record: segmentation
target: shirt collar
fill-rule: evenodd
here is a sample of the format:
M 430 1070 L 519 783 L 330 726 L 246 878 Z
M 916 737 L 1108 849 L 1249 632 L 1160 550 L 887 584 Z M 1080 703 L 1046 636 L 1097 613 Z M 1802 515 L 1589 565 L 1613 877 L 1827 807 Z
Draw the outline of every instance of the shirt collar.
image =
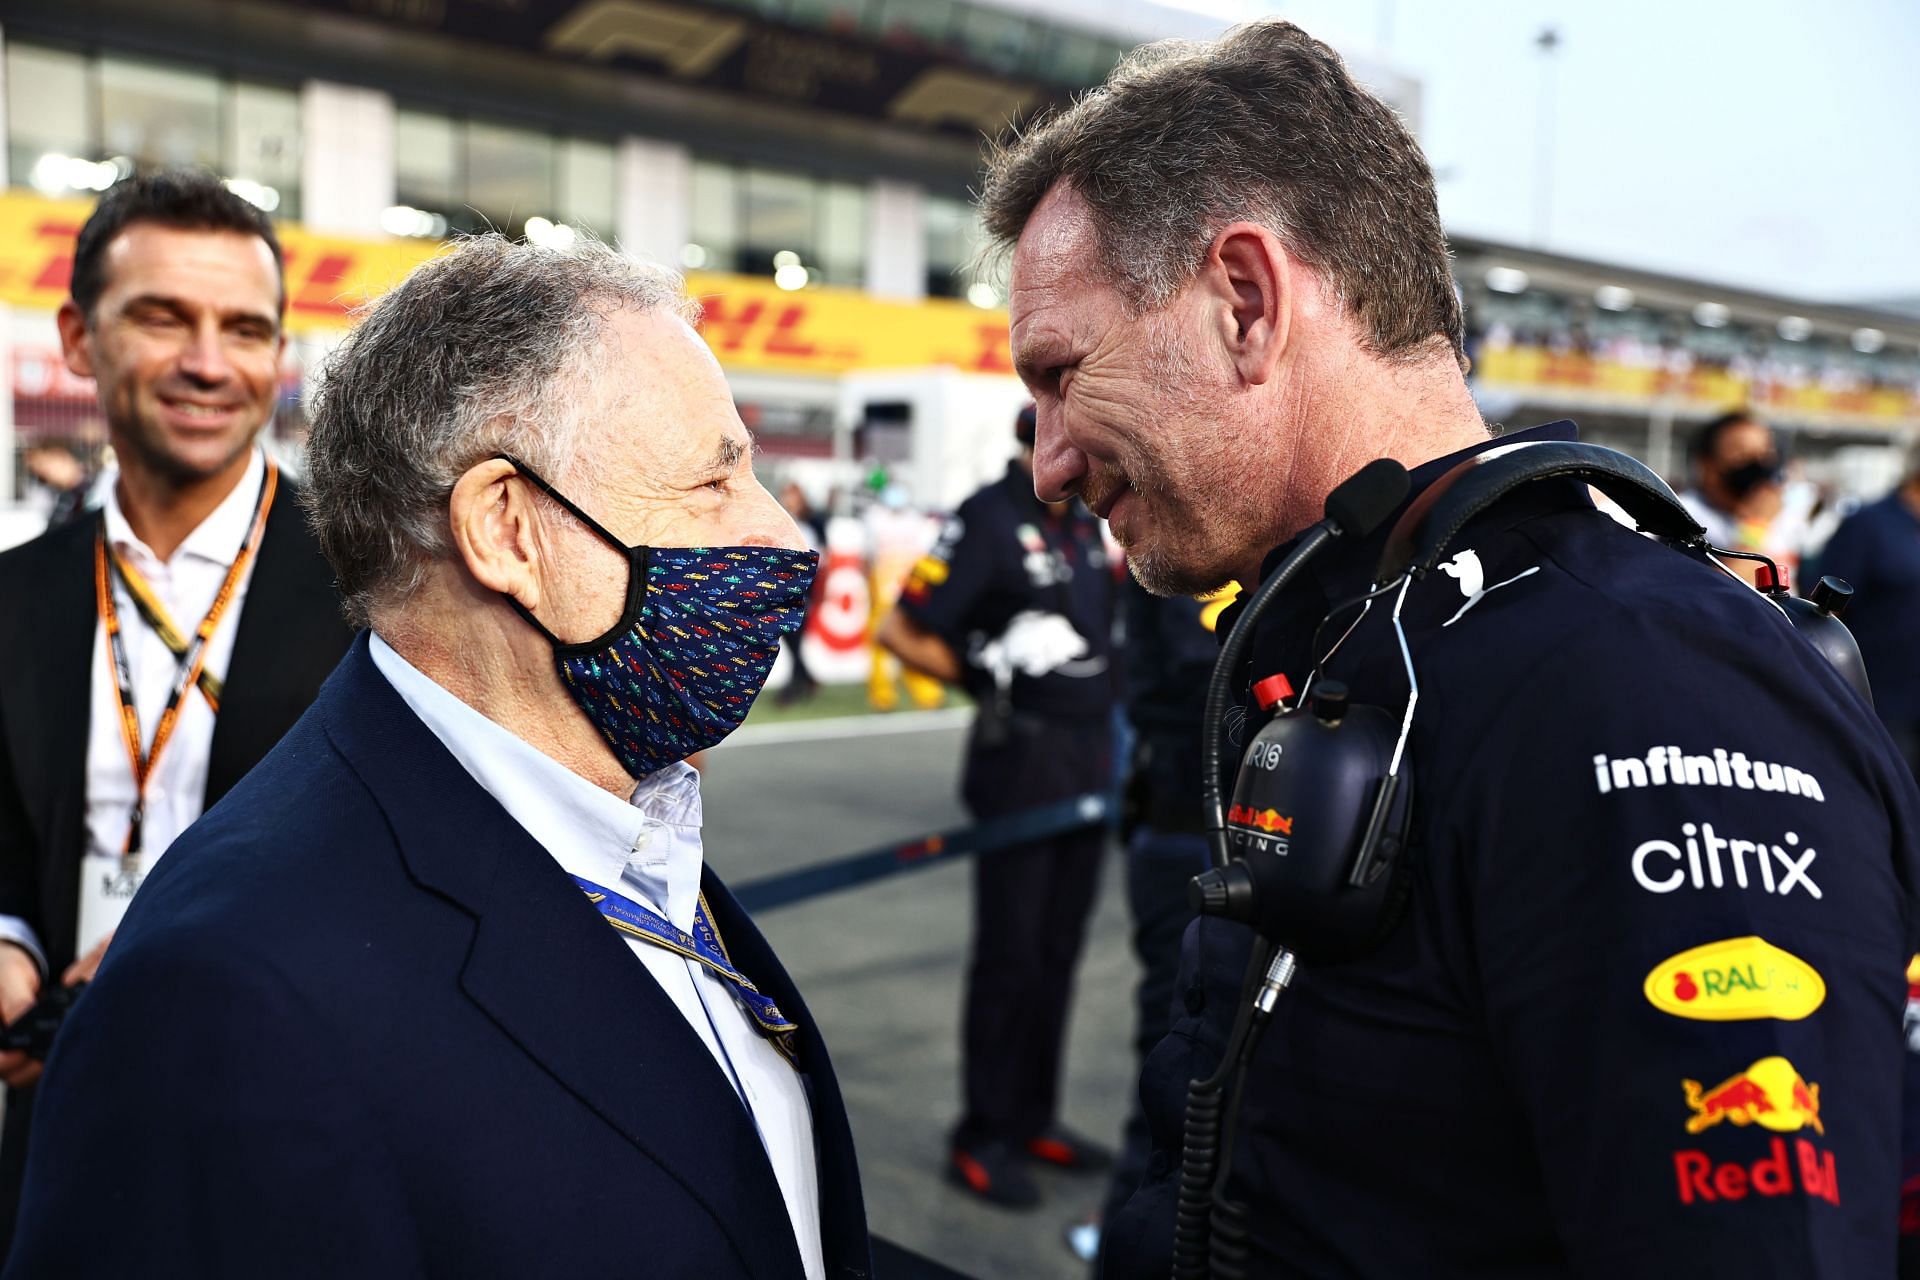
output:
M 247 468 L 227 496 L 189 533 L 166 563 L 177 563 L 182 556 L 190 556 L 226 567 L 235 561 L 247 539 L 265 470 L 264 454 L 257 445 L 251 449 Z M 117 497 L 118 467 L 112 467 L 102 479 L 104 494 L 102 509 L 108 541 L 123 555 L 138 553 L 158 564 L 159 560 L 131 528 Z
M 468 705 L 411 664 L 376 633 L 370 639 L 370 654 L 379 671 L 477 783 L 569 873 L 633 894 L 685 931 L 691 927 L 703 861 L 699 832 L 702 814 L 698 772 L 680 761 L 642 779 L 628 802 L 593 784 Z

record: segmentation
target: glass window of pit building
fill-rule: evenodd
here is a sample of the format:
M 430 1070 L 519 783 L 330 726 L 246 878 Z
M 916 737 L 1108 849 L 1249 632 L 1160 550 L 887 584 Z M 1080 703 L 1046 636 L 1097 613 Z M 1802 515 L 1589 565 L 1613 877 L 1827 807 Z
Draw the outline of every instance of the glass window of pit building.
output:
M 910 52 L 956 58 L 1005 74 L 1065 87 L 1087 87 L 1100 83 L 1129 46 L 1103 34 L 1037 16 L 1013 12 L 1010 6 L 946 0 L 716 0 L 725 6 L 806 28 L 873 41 Z
M 782 288 L 793 289 L 822 285 L 856 288 L 864 285 L 868 210 L 866 192 L 860 184 L 817 177 L 803 173 L 697 158 L 691 172 L 689 241 L 683 249 L 681 265 L 687 269 L 769 276 Z
M 962 298 L 982 308 L 998 307 L 1005 299 L 998 277 L 981 266 L 980 253 L 987 239 L 977 211 L 969 202 L 929 196 L 924 203 L 926 290 L 929 297 Z
M 55 196 L 90 196 L 135 171 L 174 165 L 198 165 L 223 175 L 231 189 L 277 217 L 299 217 L 301 104 L 294 88 L 228 77 L 211 68 L 107 53 L 96 54 L 20 41 L 8 41 L 5 52 L 6 110 L 9 173 L 14 181 Z
M 382 217 L 383 228 L 394 235 L 440 238 L 452 233 L 497 230 L 538 243 L 565 244 L 584 231 L 611 242 L 616 232 L 616 157 L 611 140 L 561 134 L 509 123 L 403 108 L 395 112 L 396 202 Z

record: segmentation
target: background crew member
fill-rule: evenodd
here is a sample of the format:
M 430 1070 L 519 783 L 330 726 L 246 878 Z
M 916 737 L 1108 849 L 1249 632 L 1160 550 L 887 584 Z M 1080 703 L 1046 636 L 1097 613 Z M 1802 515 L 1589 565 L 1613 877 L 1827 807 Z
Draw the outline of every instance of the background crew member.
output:
M 1871 676 L 1875 710 L 1912 770 L 1920 777 L 1920 664 L 1914 660 L 1916 638 L 1920 638 L 1920 449 L 1909 453 L 1906 473 L 1890 494 L 1859 509 L 1843 521 L 1820 553 L 1818 565 L 1802 575 L 1801 588 L 1810 587 L 1820 573 L 1843 577 L 1858 593 L 1845 619 L 1857 640 Z M 1908 1078 L 1902 1128 L 1900 1277 L 1904 1280 L 1920 1280 L 1920 959 L 1918 955 L 1909 968 L 1909 991 L 1905 1023 Z
M 1135 736 L 1125 795 L 1127 898 L 1133 925 L 1132 945 L 1142 971 L 1136 995 L 1135 1050 L 1141 1062 L 1167 1032 L 1175 999 L 1181 937 L 1194 916 L 1187 898 L 1187 883 L 1209 865 L 1200 804 L 1201 726 L 1206 688 L 1218 650 L 1214 627 L 1233 596 L 1233 587 L 1203 598 L 1155 596 L 1130 578 L 1120 584 L 1121 633 L 1125 638 L 1122 665 L 1125 714 Z M 1117 1214 L 1147 1171 L 1151 1150 L 1149 1125 L 1134 1093 L 1101 1222 Z
M 1573 483 L 1527 487 L 1464 527 L 1448 567 L 1412 587 L 1403 611 L 1421 695 L 1409 748 L 1414 860 L 1398 925 L 1361 959 L 1302 967 L 1250 1065 L 1227 1193 L 1248 1203 L 1253 1275 L 1886 1277 L 1894 1266 L 1905 970 L 1920 913 L 1920 793 L 1868 708 L 1769 602 L 1714 567 L 1614 524 Z M 1260 580 L 1263 556 L 1320 517 L 1333 486 L 1379 455 L 1410 466 L 1416 491 L 1491 441 L 1463 379 L 1462 324 L 1427 163 L 1395 114 L 1351 80 L 1334 52 L 1285 22 L 1257 22 L 1212 43 L 1153 48 L 1129 57 L 1099 89 L 1000 153 L 984 183 L 987 228 L 1015 246 L 1010 287 L 1013 359 L 1038 399 L 1037 492 L 1107 512 L 1141 582 L 1168 594 Z M 1156 1148 L 1145 1182 L 1106 1234 L 1108 1275 L 1167 1275 L 1187 1082 L 1212 1073 L 1239 1006 L 1249 933 L 1203 918 L 1183 947 L 1182 1000 L 1141 1081 Z M 1306 677 L 1322 617 L 1369 586 L 1389 525 L 1310 563 L 1256 636 L 1248 675 Z M 1359 701 L 1401 712 L 1409 689 L 1387 608 L 1372 609 L 1326 669 Z M 1567 423 L 1507 440 L 1566 438 Z
M 1892 492 L 1855 512 L 1840 525 L 1821 553 L 1817 573 L 1842 576 L 1858 593 L 1845 618 L 1858 642 L 1872 680 L 1875 709 L 1916 774 L 1920 774 L 1920 661 L 1916 661 L 1916 644 L 1920 644 L 1920 449 L 1909 454 L 1906 474 Z M 1803 576 L 1801 586 L 1810 588 L 1816 579 Z
M 328 569 L 300 513 L 298 489 L 272 467 L 254 439 L 271 420 L 279 385 L 284 293 L 279 246 L 267 217 L 205 172 L 171 171 L 128 180 L 107 191 L 77 236 L 70 296 L 58 316 L 65 361 L 74 374 L 93 378 L 117 462 L 99 515 L 69 522 L 0 559 L 0 800 L 0 937 L 0 1016 L 10 1022 L 32 1006 L 45 979 L 70 983 L 90 979 L 133 893 L 177 835 L 248 772 L 303 711 L 350 641 Z M 0 1235 L 10 1234 L 40 1064 L 16 1053 L 0 1055 L 0 1075 L 9 1085 L 0 1173 Z
M 826 516 L 814 508 L 799 483 L 789 482 L 780 488 L 780 504 L 792 518 L 810 548 L 823 554 L 827 551 Z M 802 632 L 796 631 L 784 636 L 781 644 L 789 659 L 788 681 L 775 698 L 778 705 L 788 706 L 812 697 L 818 692 L 819 682 L 806 665 Z
M 1108 786 L 1114 674 L 1111 659 L 1115 584 L 1098 523 L 1076 502 L 1041 503 L 1034 496 L 1031 462 L 1032 407 L 1015 424 L 1020 447 L 1005 476 L 964 501 L 932 551 L 917 564 L 878 638 L 908 665 L 966 688 L 979 705 L 964 764 L 963 799 L 978 821 Z M 1056 1123 L 1069 1000 L 1105 845 L 1105 828 L 1087 827 L 974 859 L 975 916 L 964 1016 L 964 1113 L 952 1136 L 950 1175 L 958 1184 L 995 1203 L 1015 1207 L 1037 1203 L 1038 1190 L 1025 1166 L 1031 1158 L 1074 1170 L 1101 1166 L 1109 1157 Z
M 800 622 L 816 559 L 751 470 L 752 448 L 715 359 L 688 324 L 679 278 L 585 239 L 562 251 L 483 236 L 421 267 L 369 311 L 327 368 L 309 441 L 313 520 L 353 617 L 370 625 L 286 740 L 180 843 L 136 901 L 95 985 L 76 1006 L 47 1082 L 9 1276 L 697 1276 L 726 1280 L 865 1280 L 873 1274 L 850 1132 L 820 1033 L 767 944 L 704 863 L 700 780 L 685 756 L 724 737 L 749 711 L 786 631 Z

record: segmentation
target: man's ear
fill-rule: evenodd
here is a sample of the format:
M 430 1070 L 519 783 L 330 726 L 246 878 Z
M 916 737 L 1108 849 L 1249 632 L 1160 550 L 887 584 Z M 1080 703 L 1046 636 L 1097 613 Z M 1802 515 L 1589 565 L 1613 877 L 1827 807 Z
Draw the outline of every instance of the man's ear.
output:
M 1220 318 L 1221 336 L 1243 380 L 1252 386 L 1271 380 L 1288 343 L 1294 300 L 1291 256 L 1271 230 L 1250 222 L 1233 222 L 1217 231 L 1201 273 L 1221 302 Z
M 450 528 L 457 555 L 480 587 L 513 598 L 531 613 L 539 607 L 543 547 L 539 537 L 539 520 L 533 486 L 526 482 L 515 482 L 520 472 L 506 459 L 492 458 L 475 465 L 458 478 L 448 499 Z
M 91 378 L 94 374 L 86 317 L 77 303 L 71 297 L 61 304 L 57 313 L 56 322 L 61 342 L 64 361 L 69 371 L 77 376 Z

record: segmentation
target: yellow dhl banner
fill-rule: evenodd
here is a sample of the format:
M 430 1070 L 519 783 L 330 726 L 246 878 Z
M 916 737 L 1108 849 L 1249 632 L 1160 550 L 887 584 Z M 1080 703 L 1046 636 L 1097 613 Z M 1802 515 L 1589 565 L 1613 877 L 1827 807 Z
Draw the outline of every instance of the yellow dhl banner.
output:
M 687 276 L 687 290 L 703 307 L 702 333 L 724 366 L 805 373 L 945 366 L 970 372 L 1012 375 L 1007 313 L 938 298 L 916 303 L 887 302 L 853 290 L 819 288 L 791 292 L 756 277 L 692 273 Z
M 302 334 L 345 327 L 352 308 L 384 291 L 442 248 L 438 243 L 403 240 L 365 240 L 313 235 L 294 224 L 280 222 L 276 227 L 285 257 L 289 331 Z M 52 199 L 12 190 L 0 196 L 0 301 L 32 309 L 55 311 L 67 296 L 75 237 L 94 205 L 90 199 Z
M 1564 393 L 1569 399 L 1584 396 L 1641 408 L 1664 400 L 1683 410 L 1705 413 L 1745 404 L 1788 418 L 1841 425 L 1902 426 L 1920 422 L 1920 392 L 1902 385 L 1847 387 L 1758 379 L 1728 367 L 1702 363 L 1680 370 L 1648 365 L 1631 365 L 1580 351 L 1560 351 L 1524 343 L 1484 347 L 1475 358 L 1474 377 L 1484 387 L 1524 392 Z
M 952 301 L 888 302 L 851 290 L 816 288 L 788 292 L 761 278 L 699 273 L 687 277 L 687 291 L 703 305 L 703 334 L 724 365 L 733 368 L 832 375 L 858 370 L 948 366 L 971 372 L 1011 374 L 1006 313 Z M 313 234 L 294 223 L 276 224 L 286 261 L 289 331 L 298 335 L 337 331 L 350 324 L 352 309 L 375 297 L 443 249 L 437 242 L 346 238 Z M 91 199 L 53 200 L 30 192 L 0 193 L 0 302 L 51 312 L 67 297 L 75 236 L 93 206 Z

